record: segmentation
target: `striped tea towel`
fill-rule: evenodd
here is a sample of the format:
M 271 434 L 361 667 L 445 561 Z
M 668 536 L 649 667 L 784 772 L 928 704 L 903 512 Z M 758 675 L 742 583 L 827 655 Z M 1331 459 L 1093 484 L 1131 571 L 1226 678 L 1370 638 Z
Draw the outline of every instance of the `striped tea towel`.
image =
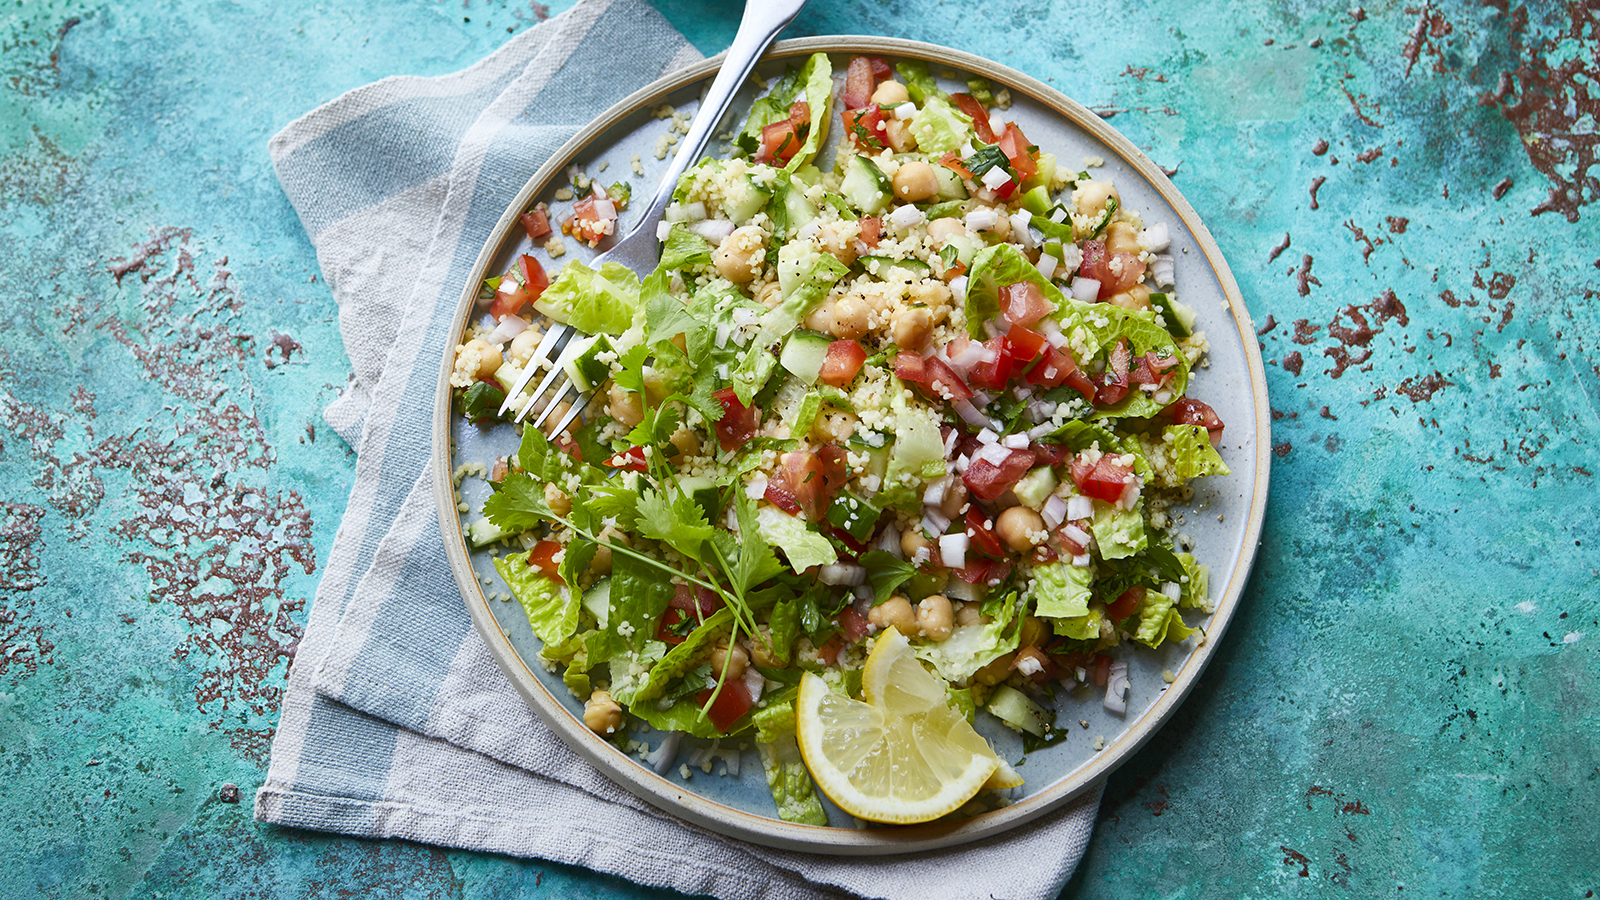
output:
M 1046 898 L 1055 896 L 1083 854 L 1098 805 L 1098 791 L 1035 823 L 968 847 L 917 856 L 864 859 L 809 855 L 754 846 L 684 823 L 623 791 L 570 751 L 529 711 L 475 633 L 444 554 L 431 492 L 430 425 L 437 373 L 462 283 L 500 214 L 537 166 L 605 108 L 657 77 L 699 59 L 699 54 L 642 0 L 580 0 L 571 10 L 518 36 L 485 60 L 456 74 L 435 78 L 389 78 L 351 92 L 289 125 L 270 142 L 276 172 L 314 245 L 340 312 L 340 324 L 353 369 L 350 387 L 324 416 L 358 454 L 355 483 L 290 674 L 266 782 L 254 807 L 261 821 L 370 837 L 398 837 L 445 846 L 544 858 L 622 876 L 642 884 L 742 900 L 825 896 Z

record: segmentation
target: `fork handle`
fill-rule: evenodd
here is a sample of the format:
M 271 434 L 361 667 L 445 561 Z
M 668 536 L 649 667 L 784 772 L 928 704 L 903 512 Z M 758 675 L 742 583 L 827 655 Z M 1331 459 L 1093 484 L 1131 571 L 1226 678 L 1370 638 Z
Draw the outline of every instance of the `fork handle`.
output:
M 744 82 L 768 46 L 799 12 L 806 0 L 747 0 L 739 28 L 722 64 L 677 150 L 649 206 L 640 220 L 646 222 L 658 221 L 669 203 L 680 176 L 699 158 L 733 95 Z

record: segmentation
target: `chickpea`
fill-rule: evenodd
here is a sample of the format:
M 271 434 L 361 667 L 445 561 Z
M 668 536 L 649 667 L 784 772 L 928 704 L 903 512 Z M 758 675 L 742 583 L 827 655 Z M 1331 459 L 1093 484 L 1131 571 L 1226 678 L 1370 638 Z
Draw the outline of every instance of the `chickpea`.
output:
M 701 449 L 701 443 L 697 433 L 685 426 L 680 426 L 668 439 L 677 448 L 681 457 L 688 457 L 699 456 Z
M 871 97 L 871 102 L 886 107 L 897 106 L 910 100 L 908 88 L 902 83 L 890 79 L 880 83 Z
M 597 576 L 609 575 L 612 567 L 612 551 L 607 542 L 612 542 L 626 546 L 631 546 L 631 542 L 625 533 L 612 526 L 606 526 L 597 536 L 599 543 L 590 564 L 590 571 Z
M 552 427 L 562 421 L 571 409 L 571 404 L 565 401 L 558 401 L 552 408 L 550 415 L 545 423 L 545 427 Z M 570 434 L 573 428 L 579 423 L 575 421 L 567 424 L 562 433 Z
M 502 354 L 497 348 L 480 339 L 474 339 L 466 343 L 463 353 L 476 353 L 477 366 L 473 373 L 475 378 L 490 378 L 503 363 Z
M 961 219 L 952 217 L 944 217 L 931 221 L 927 227 L 927 235 L 930 242 L 937 246 L 941 246 L 951 238 L 959 235 L 964 236 L 971 235 Z
M 972 680 L 982 685 L 993 686 L 1005 681 L 1009 674 L 1016 655 L 1014 652 L 1005 654 L 981 668 L 972 676 Z
M 537 327 L 530 326 L 517 334 L 512 340 L 508 352 L 509 358 L 520 366 L 525 366 L 543 336 Z
M 854 295 L 845 295 L 835 302 L 833 312 L 833 326 L 829 332 L 839 339 L 855 339 L 860 337 L 870 329 L 871 310 L 864 298 Z
M 871 608 L 867 621 L 881 629 L 893 627 L 903 635 L 914 636 L 918 629 L 917 615 L 913 611 L 909 601 L 905 596 L 896 594 L 883 603 Z
M 642 379 L 646 397 L 652 406 L 659 406 L 673 391 L 667 375 L 652 368 L 646 368 Z
M 935 641 L 945 641 L 951 636 L 953 615 L 951 603 L 944 595 L 934 594 L 925 598 L 918 604 L 916 617 L 918 626 L 923 636 Z
M 932 312 L 926 306 L 899 310 L 891 317 L 891 332 L 894 343 L 904 350 L 919 351 L 930 338 L 933 321 Z
M 737 644 L 730 645 L 724 641 L 717 644 L 711 652 L 710 663 L 713 677 L 721 678 L 726 665 L 726 679 L 735 680 L 743 677 L 749 661 L 749 656 L 743 647 Z
M 902 164 L 891 179 L 895 196 L 900 200 L 914 203 L 929 199 L 937 195 L 939 188 L 937 176 L 929 164 L 920 160 L 914 160 Z
M 1074 193 L 1074 201 L 1077 211 L 1084 215 L 1099 215 L 1103 213 L 1109 199 L 1115 199 L 1120 207 L 1121 203 L 1119 192 L 1108 182 L 1091 180 L 1081 184 Z
M 1029 615 L 1024 620 L 1020 630 L 1019 643 L 1021 647 L 1040 647 L 1052 636 L 1052 629 L 1038 616 Z
M 1115 295 L 1107 299 L 1107 303 L 1132 311 L 1144 311 L 1152 308 L 1149 298 L 1152 292 L 1148 286 L 1139 284 L 1131 287 L 1126 291 Z
M 827 407 L 815 420 L 810 433 L 811 438 L 820 444 L 844 444 L 853 434 L 858 420 L 854 414 Z
M 810 330 L 827 333 L 831 333 L 835 326 L 835 311 L 837 300 L 831 297 L 824 300 L 809 313 L 803 322 L 804 327 Z
M 915 150 L 918 146 L 917 141 L 911 129 L 909 121 L 899 119 L 891 116 L 884 119 L 884 126 L 883 133 L 886 141 L 895 153 L 905 153 Z
M 606 690 L 594 690 L 586 703 L 583 716 L 586 726 L 598 734 L 604 735 L 613 734 L 621 728 L 623 723 L 623 715 L 622 708 Z
M 957 518 L 968 501 L 968 492 L 963 481 L 958 478 L 952 477 L 947 487 L 940 505 L 940 512 L 947 518 L 953 520 Z
M 747 225 L 736 229 L 723 240 L 712 256 L 719 275 L 736 284 L 746 284 L 754 280 L 765 260 L 766 234 L 759 226 Z
M 953 299 L 950 288 L 944 282 L 932 279 L 925 279 L 911 285 L 908 296 L 911 303 L 925 305 L 932 314 L 932 321 L 936 324 L 945 320 Z
M 608 413 L 624 426 L 631 427 L 639 424 L 643 417 L 643 404 L 638 394 L 627 390 L 613 383 L 608 392 L 609 398 Z
M 854 223 L 828 222 L 819 227 L 817 238 L 823 249 L 833 255 L 842 263 L 847 266 L 853 265 L 857 260 L 856 238 L 859 233 L 859 226 Z
M 770 626 L 762 625 L 757 627 L 757 633 L 752 641 L 750 661 L 758 666 L 775 669 L 788 667 L 788 648 L 779 646 L 774 642 Z
M 1109 224 L 1104 234 L 1105 240 L 1105 249 L 1108 254 L 1120 252 L 1137 255 L 1140 251 L 1138 233 L 1130 223 L 1123 221 L 1115 221 Z
M 957 627 L 965 627 L 981 623 L 982 618 L 980 605 L 974 604 L 962 604 L 960 609 L 955 612 L 955 623 Z
M 544 497 L 547 504 L 554 513 L 558 516 L 564 517 L 570 514 L 572 506 L 572 500 L 555 484 L 547 482 L 544 486 Z
M 783 299 L 781 286 L 776 280 L 762 285 L 756 296 L 758 302 L 770 309 L 775 308 L 780 305 Z
M 1044 524 L 1040 514 L 1025 506 L 1015 506 L 1007 509 L 1000 514 L 995 524 L 995 530 L 1000 539 L 1014 550 L 1020 552 L 1030 550 L 1036 543 L 1034 538 L 1043 534 Z
M 916 564 L 920 564 L 924 562 L 937 563 L 937 550 L 932 542 L 921 533 L 920 528 L 913 526 L 901 534 L 901 548 L 906 558 Z M 917 555 L 924 550 L 925 554 L 920 560 Z

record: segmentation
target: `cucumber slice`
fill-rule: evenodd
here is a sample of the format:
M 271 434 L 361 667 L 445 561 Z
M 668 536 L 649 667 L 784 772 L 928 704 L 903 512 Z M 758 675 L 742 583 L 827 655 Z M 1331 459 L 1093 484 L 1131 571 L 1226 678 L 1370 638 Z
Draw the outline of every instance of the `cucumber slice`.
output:
M 885 281 L 920 280 L 929 276 L 930 268 L 927 263 L 913 259 L 900 260 L 877 256 L 864 256 L 859 259 L 866 271 Z
M 781 353 L 779 361 L 784 368 L 805 384 L 810 385 L 817 383 L 829 344 L 833 341 L 830 336 L 808 331 L 797 331 L 790 336 Z
M 1184 338 L 1191 335 L 1195 321 L 1195 312 L 1192 308 L 1180 303 L 1165 293 L 1152 293 L 1149 298 L 1152 305 L 1161 315 L 1169 333 L 1178 338 Z
M 746 189 L 743 195 L 736 200 L 725 205 L 724 212 L 728 218 L 737 225 L 747 224 L 750 219 L 765 208 L 772 196 L 773 191 L 760 185 L 747 175 L 746 180 Z
M 847 533 L 858 542 L 863 542 L 871 537 L 881 513 L 879 507 L 847 490 L 842 490 L 835 498 L 826 511 L 826 517 L 829 522 Z
M 893 199 L 891 182 L 870 159 L 857 155 L 850 158 L 846 172 L 840 187 L 840 192 L 853 207 L 868 215 L 879 215 L 888 209 Z
M 1041 508 L 1057 486 L 1058 481 L 1050 466 L 1039 466 L 1029 472 L 1013 486 L 1013 491 L 1024 506 L 1037 510 Z
M 595 618 L 599 628 L 604 629 L 608 628 L 611 586 L 611 581 L 608 577 L 596 582 L 582 597 L 582 604 Z
M 1029 733 L 1043 738 L 1054 721 L 1054 715 L 1017 690 L 1002 684 L 994 691 L 985 708 L 1013 730 Z
M 939 188 L 937 196 L 938 201 L 959 201 L 967 199 L 969 195 L 962 177 L 949 167 L 935 164 L 934 168 Z
M 679 479 L 679 486 L 685 495 L 701 507 L 709 523 L 716 523 L 721 512 L 721 491 L 709 476 L 686 476 Z
M 569 377 L 580 392 L 587 393 L 592 391 L 610 376 L 610 368 L 608 364 L 597 359 L 598 354 L 612 350 L 612 345 L 607 335 L 601 334 L 587 339 L 589 344 L 564 363 L 564 368 Z
M 480 518 L 469 525 L 465 533 L 468 540 L 474 549 L 480 549 L 508 537 L 513 534 L 502 529 L 487 518 Z

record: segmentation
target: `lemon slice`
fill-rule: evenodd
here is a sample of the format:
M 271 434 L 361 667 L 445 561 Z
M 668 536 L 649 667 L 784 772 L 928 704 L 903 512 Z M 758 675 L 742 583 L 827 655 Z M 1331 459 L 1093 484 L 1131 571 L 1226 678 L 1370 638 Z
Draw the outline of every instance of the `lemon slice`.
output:
M 922 668 L 905 637 L 892 628 L 879 635 L 863 669 L 863 702 L 832 691 L 822 678 L 807 672 L 801 683 L 797 706 L 797 735 L 802 757 L 821 790 L 844 811 L 868 821 L 896 824 L 928 822 L 960 808 L 995 776 L 1002 762 L 959 712 L 948 705 L 943 682 Z

